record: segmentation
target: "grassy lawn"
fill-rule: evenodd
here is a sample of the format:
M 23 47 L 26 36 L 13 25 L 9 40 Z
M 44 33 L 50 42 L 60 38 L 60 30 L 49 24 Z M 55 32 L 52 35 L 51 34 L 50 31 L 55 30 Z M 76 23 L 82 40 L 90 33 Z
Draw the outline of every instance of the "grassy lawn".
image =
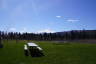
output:
M 68 43 L 63 44 L 65 43 L 60 44 L 48 41 L 36 41 L 36 42 L 39 46 L 43 48 L 45 56 L 41 57 L 35 57 L 35 58 L 30 56 L 26 57 L 24 54 L 24 49 L 23 51 L 24 44 L 28 41 L 20 41 L 17 43 L 14 41 L 8 41 L 10 42 L 4 41 L 4 48 L 0 49 L 0 64 L 96 64 L 96 44 L 84 44 L 76 43 L 72 43 L 66 44 Z

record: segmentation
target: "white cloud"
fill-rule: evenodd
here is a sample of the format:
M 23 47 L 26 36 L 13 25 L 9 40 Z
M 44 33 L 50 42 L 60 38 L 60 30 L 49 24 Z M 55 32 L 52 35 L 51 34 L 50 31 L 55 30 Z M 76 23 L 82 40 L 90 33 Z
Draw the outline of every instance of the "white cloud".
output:
M 54 31 L 49 29 L 45 29 L 45 30 L 38 31 L 37 33 L 54 33 Z
M 25 28 L 23 28 L 19 30 L 18 30 L 15 28 L 10 28 L 9 27 L 8 32 L 18 32 L 23 33 L 28 32 L 26 33 L 30 33 L 32 32 L 28 31 L 28 29 L 24 27 Z
M 15 32 L 16 30 L 16 28 L 9 28 L 9 31 Z
M 27 32 L 27 28 L 23 28 L 20 32 L 22 33 Z
M 81 20 L 77 19 L 68 19 L 65 21 L 72 22 L 77 22 Z
M 57 18 L 61 18 L 63 16 L 56 16 Z

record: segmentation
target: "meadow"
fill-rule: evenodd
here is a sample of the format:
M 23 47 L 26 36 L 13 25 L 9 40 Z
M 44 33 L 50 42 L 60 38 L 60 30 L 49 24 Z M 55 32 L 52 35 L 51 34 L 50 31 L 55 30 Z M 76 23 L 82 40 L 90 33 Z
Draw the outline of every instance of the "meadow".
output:
M 54 41 L 31 41 L 34 42 L 40 46 L 43 50 L 43 52 L 45 56 L 41 57 L 34 57 L 28 56 L 28 57 L 24 55 L 24 44 L 25 44 L 28 42 L 23 40 L 22 41 L 18 41 L 18 42 L 17 44 L 15 40 L 9 40 L 11 41 L 6 42 L 8 41 L 3 41 L 4 45 L 4 47 L 0 49 L 0 64 L 96 64 L 96 44 L 80 43 L 73 42 L 63 43 L 57 43 Z

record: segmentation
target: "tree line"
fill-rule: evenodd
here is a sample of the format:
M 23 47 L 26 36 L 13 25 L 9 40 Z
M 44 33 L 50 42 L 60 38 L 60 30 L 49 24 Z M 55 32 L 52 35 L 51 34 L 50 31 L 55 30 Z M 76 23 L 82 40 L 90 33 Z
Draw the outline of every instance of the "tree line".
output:
M 72 30 L 70 31 L 59 32 L 51 33 L 36 33 L 38 34 L 34 33 L 29 33 L 25 32 L 27 33 L 13 32 L 8 32 L 0 31 L 0 37 L 2 37 L 2 39 L 9 40 L 40 40 L 38 41 L 47 40 L 45 41 L 49 40 L 47 41 L 58 40 L 71 40 L 84 39 L 96 39 L 96 30 Z

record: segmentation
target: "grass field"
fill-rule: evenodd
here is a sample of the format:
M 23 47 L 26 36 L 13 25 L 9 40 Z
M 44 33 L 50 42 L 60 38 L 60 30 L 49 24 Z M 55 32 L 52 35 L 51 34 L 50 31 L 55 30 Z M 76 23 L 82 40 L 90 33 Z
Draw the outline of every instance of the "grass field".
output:
M 74 43 L 63 43 L 61 44 L 48 41 L 35 41 L 39 46 L 43 48 L 43 53 L 44 51 L 45 56 L 41 57 L 35 57 L 35 58 L 30 56 L 26 57 L 24 54 L 23 45 L 24 47 L 24 44 L 28 41 L 20 41 L 17 43 L 14 41 L 8 41 L 10 42 L 4 41 L 4 48 L 0 49 L 0 64 L 96 64 L 96 44 L 90 44 Z

